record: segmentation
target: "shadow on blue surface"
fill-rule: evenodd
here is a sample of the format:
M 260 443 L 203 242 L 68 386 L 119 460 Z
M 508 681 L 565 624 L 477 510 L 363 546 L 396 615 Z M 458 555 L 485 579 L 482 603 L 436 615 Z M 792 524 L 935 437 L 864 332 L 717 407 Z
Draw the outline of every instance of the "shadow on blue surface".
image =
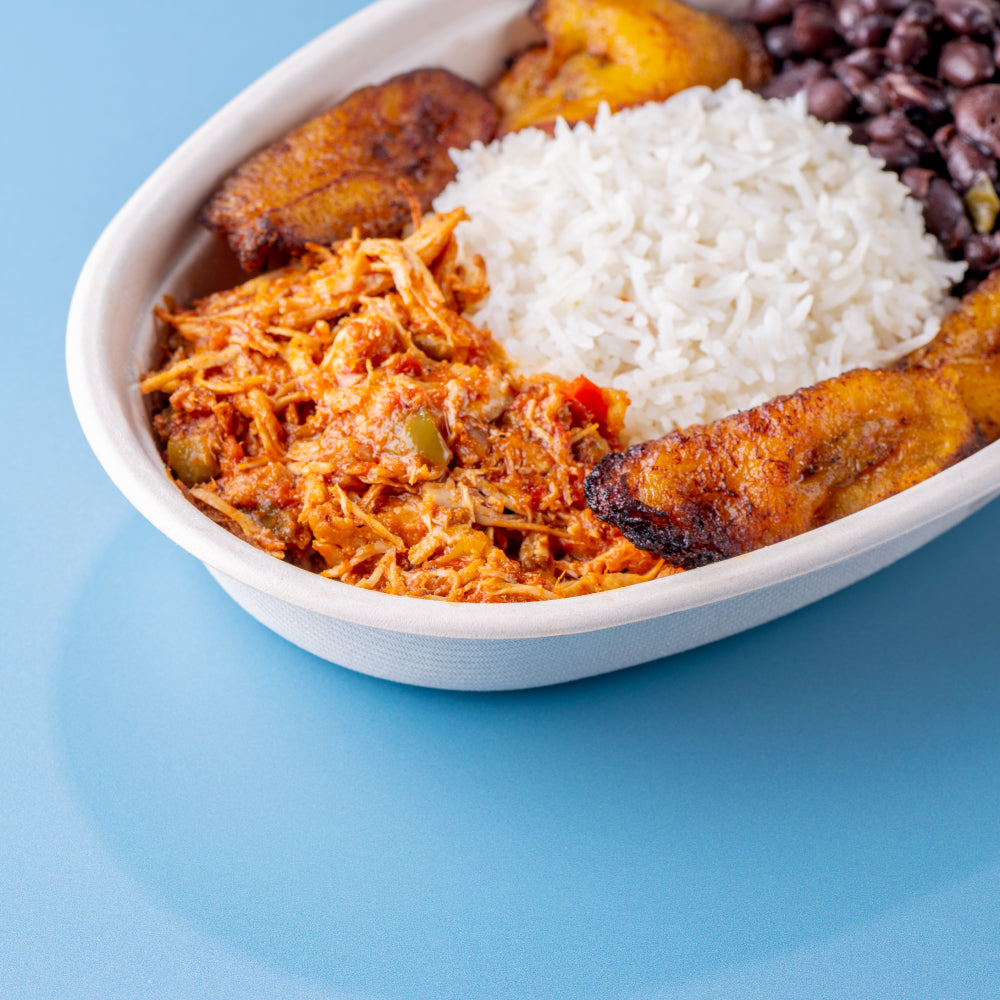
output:
M 559 688 L 493 695 L 459 694 L 395 686 L 323 663 L 271 634 L 233 605 L 201 567 L 135 518 L 108 549 L 75 610 L 54 693 L 67 776 L 110 851 L 153 895 L 187 922 L 234 947 L 353 995 L 404 998 L 657 995 L 685 981 L 826 939 L 979 871 L 1000 852 L 1000 815 L 995 808 L 1000 700 L 997 544 L 1000 518 L 990 507 L 914 556 L 837 596 L 752 632 L 663 662 Z M 939 576 L 935 552 L 960 546 L 962 571 Z

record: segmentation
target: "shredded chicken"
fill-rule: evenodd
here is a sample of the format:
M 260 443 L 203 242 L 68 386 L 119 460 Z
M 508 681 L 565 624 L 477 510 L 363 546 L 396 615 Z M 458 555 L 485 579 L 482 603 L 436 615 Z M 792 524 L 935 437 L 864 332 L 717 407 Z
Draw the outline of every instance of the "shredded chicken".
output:
M 180 309 L 168 302 L 156 314 L 169 329 L 167 359 L 141 383 L 158 401 L 154 422 L 168 466 L 189 498 L 219 523 L 264 551 L 349 584 L 400 595 L 477 602 L 529 601 L 596 592 L 678 571 L 635 546 L 586 508 L 583 480 L 595 462 L 617 446 L 627 400 L 609 389 L 576 398 L 572 384 L 547 375 L 518 375 L 492 336 L 463 318 L 462 310 L 487 292 L 481 262 L 459 266 L 451 234 L 462 212 L 426 217 L 406 239 L 350 239 L 332 248 L 311 247 L 301 260 Z

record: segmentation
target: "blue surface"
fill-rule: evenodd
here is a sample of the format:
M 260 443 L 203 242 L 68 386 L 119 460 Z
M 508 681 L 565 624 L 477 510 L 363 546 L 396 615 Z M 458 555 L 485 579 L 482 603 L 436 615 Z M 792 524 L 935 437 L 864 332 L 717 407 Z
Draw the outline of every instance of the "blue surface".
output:
M 120 498 L 88 451 L 70 407 L 62 363 L 63 325 L 75 276 L 98 233 L 137 185 L 197 125 L 262 71 L 356 7 L 351 3 L 175 3 L 165 8 L 102 1 L 91 5 L 21 5 L 5 12 L 3 214 L 8 250 L 0 276 L 9 373 L 0 400 L 4 438 L 3 618 L 0 675 L 0 996 L 5 1000 L 72 997 L 243 998 L 713 998 L 988 998 L 1000 995 L 1000 564 L 1000 507 L 994 504 L 914 556 L 843 593 L 773 624 L 667 661 L 564 687 L 491 697 L 398 687 L 330 666 L 290 646 L 244 615 L 195 562 L 152 529 Z

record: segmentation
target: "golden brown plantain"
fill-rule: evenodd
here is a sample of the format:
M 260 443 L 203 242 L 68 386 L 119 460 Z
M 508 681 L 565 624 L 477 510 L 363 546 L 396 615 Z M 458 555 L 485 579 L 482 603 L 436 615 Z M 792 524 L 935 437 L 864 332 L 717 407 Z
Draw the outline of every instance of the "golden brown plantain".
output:
M 968 357 L 944 364 L 937 370 L 952 383 L 974 420 L 986 444 L 1000 439 L 1000 357 L 992 356 L 987 358 Z
M 974 420 L 945 372 L 914 367 L 901 370 L 855 370 L 710 424 L 678 431 L 602 459 L 584 483 L 588 503 L 599 517 L 622 531 L 636 545 L 687 569 L 753 550 L 838 519 L 917 484 L 976 450 L 984 442 Z
M 690 86 L 703 85 L 715 88 L 736 77 L 751 87 L 765 82 L 771 65 L 755 28 L 696 10 L 676 0 L 536 0 L 528 14 L 545 36 L 545 42 L 523 52 L 491 89 L 501 111 L 500 135 L 531 126 L 551 129 L 558 116 L 570 121 L 592 120 L 602 100 L 614 110 L 652 100 L 662 100 Z
M 907 356 L 903 365 L 931 368 L 962 358 L 991 356 L 1000 350 L 1000 270 L 994 270 L 979 285 L 963 297 L 956 308 L 943 319 L 938 333 L 931 342 Z
M 302 252 L 309 243 L 328 244 L 350 235 L 356 227 L 363 236 L 397 235 L 413 214 L 411 195 L 424 211 L 457 171 L 447 152 L 451 147 L 465 148 L 475 140 L 490 141 L 497 126 L 497 110 L 489 97 L 477 86 L 443 69 L 423 69 L 400 75 L 378 86 L 365 87 L 249 159 L 228 178 L 202 211 L 202 222 L 225 237 L 247 271 L 263 266 L 272 250 L 293 254 Z
M 991 443 L 1000 437 L 1000 269 L 993 272 L 976 287 L 965 295 L 957 307 L 943 319 L 939 332 L 931 342 L 905 358 L 901 367 L 918 367 L 938 370 L 951 381 L 973 416 L 986 442 Z

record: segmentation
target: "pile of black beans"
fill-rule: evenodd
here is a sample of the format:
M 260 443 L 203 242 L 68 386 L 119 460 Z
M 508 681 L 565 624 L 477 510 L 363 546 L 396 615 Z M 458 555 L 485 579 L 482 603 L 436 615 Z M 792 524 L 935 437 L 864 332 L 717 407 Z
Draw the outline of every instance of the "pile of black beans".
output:
M 751 0 L 749 17 L 758 27 L 775 66 L 775 74 L 760 92 L 767 97 L 787 97 L 804 90 L 809 111 L 819 119 L 849 124 L 853 140 L 864 145 L 898 175 L 923 206 L 925 225 L 952 259 L 965 259 L 970 273 L 964 287 L 970 287 L 1000 264 L 1000 202 L 995 187 L 1000 179 L 1000 0 Z

